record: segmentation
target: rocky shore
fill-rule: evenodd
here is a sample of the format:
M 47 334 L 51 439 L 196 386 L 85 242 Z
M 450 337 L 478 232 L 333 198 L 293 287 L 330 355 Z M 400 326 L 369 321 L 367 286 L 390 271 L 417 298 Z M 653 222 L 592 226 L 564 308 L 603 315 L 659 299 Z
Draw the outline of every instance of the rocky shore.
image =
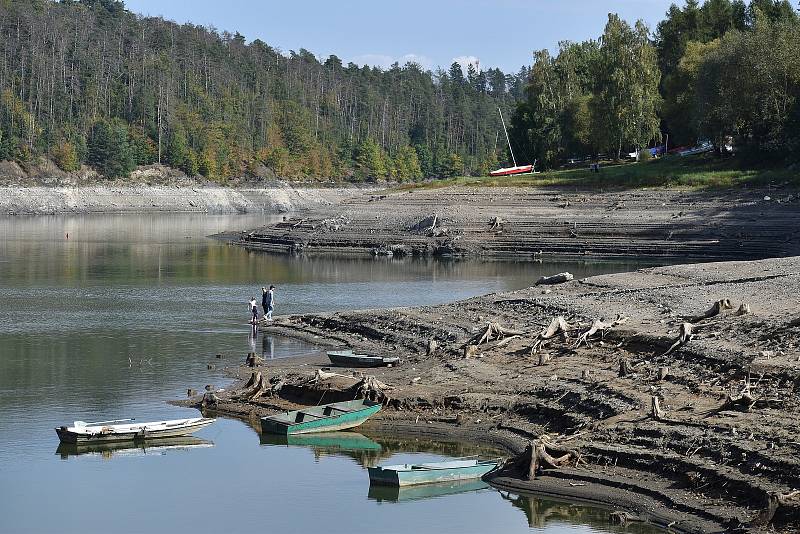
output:
M 800 214 L 800 192 L 785 188 L 713 191 L 643 190 L 577 190 L 570 188 L 455 187 L 382 192 L 364 191 L 343 199 L 341 203 L 300 214 L 283 222 L 236 235 L 239 244 L 250 249 L 293 254 L 329 254 L 505 258 L 527 260 L 545 257 L 629 257 L 736 260 L 800 255 L 800 232 L 795 224 Z
M 249 419 L 295 405 L 337 401 L 367 394 L 387 406 L 364 427 L 364 431 L 454 440 L 470 440 L 502 448 L 517 459 L 490 481 L 501 488 L 583 500 L 617 508 L 624 521 L 645 520 L 683 532 L 797 532 L 800 522 L 800 257 L 753 261 L 680 265 L 602 276 L 484 296 L 446 305 L 282 317 L 265 327 L 268 332 L 302 338 L 324 347 L 347 346 L 370 352 L 396 354 L 405 360 L 399 367 L 361 370 L 331 367 L 324 355 L 256 363 L 230 370 L 241 379 L 234 388 L 217 395 L 206 409 Z

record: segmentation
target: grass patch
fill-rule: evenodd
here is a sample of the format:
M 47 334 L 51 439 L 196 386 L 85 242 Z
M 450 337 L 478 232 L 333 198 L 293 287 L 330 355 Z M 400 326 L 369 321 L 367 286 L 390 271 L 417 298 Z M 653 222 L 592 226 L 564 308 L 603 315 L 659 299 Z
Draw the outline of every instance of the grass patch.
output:
M 400 185 L 395 190 L 435 189 L 457 185 L 485 187 L 512 186 L 521 187 L 564 186 L 617 189 L 637 189 L 646 187 L 713 189 L 748 186 L 787 185 L 800 186 L 800 171 L 784 168 L 767 168 L 745 167 L 735 159 L 719 160 L 703 156 L 684 157 L 672 156 L 666 158 L 636 163 L 627 163 L 602 166 L 600 173 L 590 172 L 588 168 L 548 171 L 533 175 L 501 177 L 459 177 L 427 182 Z

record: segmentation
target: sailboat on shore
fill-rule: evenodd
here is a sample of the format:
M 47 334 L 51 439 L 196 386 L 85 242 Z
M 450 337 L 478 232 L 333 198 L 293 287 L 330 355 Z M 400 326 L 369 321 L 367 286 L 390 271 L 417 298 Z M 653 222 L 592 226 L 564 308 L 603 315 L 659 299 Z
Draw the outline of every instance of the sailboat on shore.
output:
M 535 162 L 531 165 L 517 165 L 517 164 L 510 141 L 502 114 L 502 110 L 498 108 L 502 124 L 514 165 L 513 167 L 501 168 L 490 172 L 489 175 L 493 177 L 526 174 L 530 174 L 535 173 Z

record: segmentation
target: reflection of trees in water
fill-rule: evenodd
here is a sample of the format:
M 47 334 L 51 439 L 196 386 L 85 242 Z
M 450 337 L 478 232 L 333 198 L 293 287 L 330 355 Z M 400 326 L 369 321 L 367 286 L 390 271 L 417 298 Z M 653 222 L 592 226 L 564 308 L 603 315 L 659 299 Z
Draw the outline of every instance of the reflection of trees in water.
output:
M 534 495 L 516 494 L 500 491 L 501 497 L 523 511 L 531 528 L 543 529 L 551 522 L 581 525 L 589 525 L 605 532 L 624 532 L 634 534 L 652 534 L 664 532 L 656 526 L 640 522 L 631 523 L 624 525 L 613 525 L 609 523 L 609 516 L 610 510 L 602 508 L 539 497 Z

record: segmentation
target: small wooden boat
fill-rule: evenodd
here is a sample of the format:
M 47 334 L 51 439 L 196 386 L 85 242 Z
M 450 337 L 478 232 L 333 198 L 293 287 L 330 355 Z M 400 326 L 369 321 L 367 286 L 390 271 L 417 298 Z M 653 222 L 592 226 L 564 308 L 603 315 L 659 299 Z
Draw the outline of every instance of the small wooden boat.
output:
M 185 436 L 193 433 L 213 423 L 215 419 L 199 417 L 195 418 L 139 423 L 113 424 L 134 421 L 134 419 L 128 419 L 88 423 L 81 421 L 75 421 L 72 427 L 64 426 L 54 428 L 62 443 L 84 444 L 89 443 L 102 443 L 124 441 L 134 441 L 163 438 Z
M 350 350 L 342 350 L 340 351 L 328 351 L 327 354 L 331 362 L 336 365 L 348 367 L 368 367 L 395 366 L 400 363 L 400 358 L 392 356 L 381 356 L 365 354 L 357 354 Z
M 372 467 L 368 468 L 369 476 L 371 484 L 394 486 L 406 486 L 464 480 L 480 478 L 497 466 L 497 460 L 482 460 L 471 458 L 429 463 L 392 465 Z
M 335 431 L 357 427 L 381 409 L 381 404 L 364 399 L 303 408 L 302 410 L 291 411 L 262 418 L 261 422 L 262 432 L 287 435 Z

